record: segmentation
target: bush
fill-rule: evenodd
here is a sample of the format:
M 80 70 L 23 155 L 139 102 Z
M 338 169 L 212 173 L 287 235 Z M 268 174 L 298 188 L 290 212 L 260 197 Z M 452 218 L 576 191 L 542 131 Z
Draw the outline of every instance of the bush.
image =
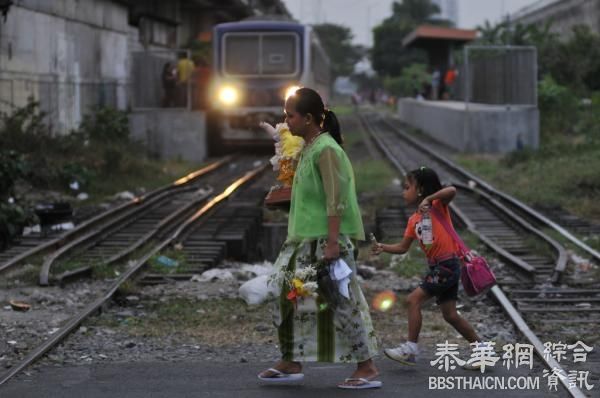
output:
M 128 117 L 126 112 L 111 108 L 98 108 L 93 114 L 89 114 L 85 116 L 79 128 L 79 132 L 95 143 L 125 143 L 129 141 Z
M 79 185 L 79 189 L 84 189 L 89 187 L 96 176 L 95 172 L 84 165 L 80 163 L 69 162 L 64 165 L 60 171 L 60 179 L 62 183 L 62 188 L 67 189 L 72 182 L 76 181 Z
M 416 93 L 420 92 L 425 84 L 429 83 L 430 79 L 426 65 L 422 64 L 413 64 L 403 69 L 399 77 L 386 77 L 384 81 L 384 88 L 391 94 L 400 97 L 412 97 L 416 95 Z
M 572 132 L 578 119 L 578 99 L 570 89 L 557 83 L 550 75 L 546 75 L 538 85 L 538 105 L 540 109 L 541 115 L 542 130 L 543 134 L 552 134 L 557 133 Z
M 12 150 L 2 149 L 4 150 L 0 150 L 0 198 L 5 199 L 12 195 L 12 191 L 15 181 L 20 177 L 24 175 L 26 167 L 23 156 Z
M 26 166 L 22 156 L 11 150 L 0 150 L 0 248 L 4 248 L 7 244 L 20 234 L 22 227 L 36 218 L 32 213 L 27 211 L 17 204 L 15 200 L 13 191 L 16 180 L 24 175 Z

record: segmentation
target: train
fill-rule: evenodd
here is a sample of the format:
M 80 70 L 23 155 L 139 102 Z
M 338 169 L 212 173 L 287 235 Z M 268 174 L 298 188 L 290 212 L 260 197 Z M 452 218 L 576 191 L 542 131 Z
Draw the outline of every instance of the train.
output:
M 207 135 L 209 153 L 216 155 L 251 148 L 260 148 L 272 143 L 272 138 L 258 126 L 262 120 L 273 124 L 284 121 L 284 100 L 300 87 L 310 87 L 318 91 L 326 103 L 330 98 L 331 83 L 330 62 L 315 32 L 310 26 L 290 21 L 256 20 L 244 20 L 235 22 L 217 24 L 213 30 L 213 66 L 211 87 L 209 96 L 211 108 L 208 113 L 208 128 Z

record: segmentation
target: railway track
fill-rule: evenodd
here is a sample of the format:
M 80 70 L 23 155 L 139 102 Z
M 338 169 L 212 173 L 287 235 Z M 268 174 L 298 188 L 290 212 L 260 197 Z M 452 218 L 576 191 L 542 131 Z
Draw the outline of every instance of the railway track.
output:
M 548 225 L 538 213 L 529 211 L 527 207 L 507 195 L 497 191 L 484 182 L 465 172 L 448 160 L 441 157 L 423 143 L 410 136 L 379 115 L 367 114 L 362 116 L 364 126 L 382 151 L 401 174 L 424 165 L 435 169 L 442 180 L 455 185 L 458 190 L 458 195 L 451 205 L 454 215 L 493 252 L 505 262 L 506 266 L 494 270 L 500 284 L 492 289 L 491 293 L 534 347 L 549 369 L 566 365 L 564 360 L 559 363 L 553 357 L 545 358 L 543 342 L 564 343 L 567 338 L 571 344 L 576 340 L 597 342 L 598 328 L 600 321 L 600 283 L 596 281 L 583 284 L 574 279 L 568 269 L 568 257 L 564 246 L 541 230 L 540 223 Z M 600 361 L 596 349 L 588 355 L 585 365 L 568 363 L 571 368 L 590 370 L 590 383 L 597 385 L 600 371 Z M 406 218 L 403 210 L 388 210 L 385 215 L 389 220 Z M 584 393 L 576 388 L 570 388 L 566 377 L 561 381 L 571 396 L 584 397 Z M 564 236 L 583 250 L 586 245 L 567 232 Z M 594 250 L 588 251 L 595 259 Z M 565 229 L 556 225 L 559 232 Z
M 17 244 L 0 253 L 0 274 L 11 270 L 27 261 L 59 249 L 76 239 L 80 239 L 84 233 L 92 233 L 120 217 L 126 217 L 127 214 L 136 213 L 138 208 L 145 206 L 148 202 L 152 203 L 162 197 L 172 195 L 180 190 L 189 188 L 191 184 L 195 184 L 198 179 L 234 161 L 235 157 L 230 156 L 219 160 L 208 165 L 179 179 L 171 184 L 162 187 L 103 212 L 80 224 L 75 228 L 57 236 L 49 235 L 34 235 L 21 238 Z
M 98 265 L 109 266 L 127 258 L 153 240 L 163 238 L 201 203 L 209 198 L 214 188 L 219 192 L 240 169 L 248 167 L 257 159 L 248 158 L 239 160 L 237 168 L 226 168 L 217 173 L 203 173 L 202 176 L 151 198 L 135 208 L 108 221 L 97 228 L 71 241 L 45 258 L 41 268 L 39 282 L 43 287 L 51 282 L 50 272 L 54 270 L 57 275 L 54 279 L 61 283 L 70 278 L 89 273 Z M 218 243 L 205 242 L 198 254 L 200 259 L 210 266 L 215 265 L 215 261 L 209 262 L 209 253 L 214 252 L 221 254 L 222 249 Z M 72 269 L 72 264 L 77 264 L 78 268 Z
M 97 312 L 117 291 L 120 287 L 131 280 L 147 278 L 148 274 L 144 275 L 144 270 L 151 260 L 175 245 L 183 243 L 189 252 L 191 258 L 195 252 L 196 260 L 206 268 L 212 264 L 205 264 L 207 252 L 222 257 L 227 249 L 227 243 L 235 244 L 234 237 L 241 238 L 240 234 L 234 234 L 241 229 L 248 233 L 253 233 L 252 226 L 231 223 L 231 217 L 237 218 L 244 211 L 234 210 L 226 210 L 232 203 L 235 209 L 250 208 L 251 203 L 245 199 L 232 199 L 240 190 L 246 189 L 244 197 L 251 191 L 250 200 L 258 201 L 260 191 L 263 199 L 265 192 L 264 185 L 254 186 L 259 178 L 267 168 L 268 163 L 263 161 L 258 164 L 254 158 L 241 167 L 227 168 L 226 175 L 215 176 L 215 186 L 210 194 L 204 193 L 195 198 L 194 205 L 182 210 L 185 206 L 176 206 L 179 202 L 175 200 L 173 206 L 148 206 L 145 219 L 153 221 L 151 229 L 162 222 L 164 226 L 147 243 L 137 259 L 120 267 L 118 277 L 114 279 L 105 279 L 96 283 L 94 291 L 90 292 L 86 304 L 80 303 L 81 310 L 74 313 L 60 315 L 66 319 L 58 329 L 53 332 L 47 340 L 41 342 L 32 350 L 0 377 L 0 386 L 38 359 L 58 344 L 89 316 Z M 199 232 L 215 231 L 210 226 L 218 225 L 217 231 L 221 233 L 220 237 L 231 237 L 230 241 L 221 241 L 207 251 L 201 240 L 207 236 Z M 153 211 L 157 208 L 169 207 L 174 211 L 169 214 Z M 104 237 L 86 249 L 93 249 L 102 243 L 106 244 L 104 234 L 98 235 Z M 126 226 L 133 225 L 129 216 L 119 220 Z M 69 295 L 69 289 L 77 289 L 69 284 L 62 290 L 62 294 Z M 189 190 L 182 190 L 178 193 L 183 195 L 186 200 L 194 199 L 187 196 Z M 142 231 L 127 242 L 137 242 Z M 135 220 L 144 219 L 137 214 Z M 231 216 L 219 218 L 219 214 Z

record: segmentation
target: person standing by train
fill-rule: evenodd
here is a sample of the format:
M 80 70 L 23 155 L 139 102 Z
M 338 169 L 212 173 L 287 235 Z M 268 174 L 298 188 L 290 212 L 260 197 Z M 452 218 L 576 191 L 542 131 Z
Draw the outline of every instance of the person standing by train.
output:
M 357 280 L 353 240 L 364 240 L 364 231 L 356 194 L 354 176 L 350 161 L 341 146 L 342 140 L 339 123 L 334 113 L 325 109 L 322 99 L 316 91 L 302 87 L 285 101 L 286 122 L 292 134 L 303 137 L 306 144 L 300 157 L 294 178 L 288 225 L 288 236 L 281 249 L 275 264 L 275 272 L 272 282 L 278 285 L 281 291 L 274 314 L 282 357 L 276 365 L 260 373 L 258 378 L 266 382 L 298 381 L 303 378 L 301 362 L 313 361 L 326 362 L 357 362 L 357 368 L 351 376 L 337 387 L 349 389 L 381 388 L 382 383 L 376 379 L 378 371 L 372 359 L 377 352 L 377 345 L 368 306 Z M 302 308 L 289 298 L 293 289 L 288 280 L 290 274 L 299 275 L 298 271 L 316 269 L 316 273 L 341 258 L 350 270 L 348 289 L 345 295 L 333 288 L 333 295 L 338 295 L 335 306 L 319 294 L 314 305 Z
M 172 107 L 176 105 L 176 89 L 177 75 L 176 70 L 170 62 L 166 62 L 163 67 L 161 78 L 163 91 L 162 107 Z
M 186 56 L 188 55 L 184 52 L 181 52 L 177 64 L 177 76 L 178 80 L 177 84 L 178 90 L 178 105 L 181 107 L 187 107 L 188 103 L 188 85 L 190 84 L 192 76 L 195 66 L 193 61 Z

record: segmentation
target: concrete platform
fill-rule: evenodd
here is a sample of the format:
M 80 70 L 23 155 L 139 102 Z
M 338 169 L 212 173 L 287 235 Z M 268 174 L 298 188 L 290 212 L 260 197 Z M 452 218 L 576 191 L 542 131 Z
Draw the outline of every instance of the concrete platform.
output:
M 471 103 L 467 106 L 464 102 L 452 101 L 428 101 L 409 98 L 403 98 L 398 101 L 398 116 L 404 122 L 414 127 L 421 129 L 424 133 L 456 150 L 463 152 L 507 153 L 525 147 L 537 149 L 539 145 L 539 111 L 536 106 L 520 105 L 492 105 Z
M 1 398 L 44 397 L 84 397 L 88 398 L 103 397 L 126 397 L 130 398 L 165 397 L 268 397 L 305 398 L 363 396 L 394 397 L 478 397 L 485 398 L 502 397 L 567 397 L 566 391 L 559 386 L 558 392 L 549 392 L 546 378 L 542 377 L 542 371 L 539 367 L 539 360 L 534 360 L 534 370 L 520 369 L 507 371 L 505 367 L 497 366 L 485 374 L 458 369 L 446 373 L 430 366 L 428 358 L 422 358 L 416 367 L 406 367 L 386 359 L 376 360 L 381 373 L 379 378 L 383 383 L 383 388 L 359 392 L 336 388 L 336 384 L 349 375 L 354 367 L 350 365 L 310 363 L 304 366 L 305 380 L 292 385 L 267 384 L 258 380 L 256 376 L 259 371 L 269 367 L 272 363 L 218 363 L 198 362 L 106 363 L 91 364 L 87 366 L 42 368 L 29 376 L 22 374 L 0 388 Z M 526 376 L 539 377 L 539 390 L 485 390 L 451 389 L 441 390 L 429 389 L 429 376 L 444 376 L 480 378 L 504 378 Z M 597 393 L 596 387 L 591 391 Z
M 132 139 L 143 142 L 151 154 L 157 155 L 164 159 L 180 158 L 192 162 L 203 162 L 207 155 L 206 132 L 206 114 L 199 111 L 189 111 L 182 109 L 159 108 L 161 109 L 135 110 L 129 114 L 129 126 Z

